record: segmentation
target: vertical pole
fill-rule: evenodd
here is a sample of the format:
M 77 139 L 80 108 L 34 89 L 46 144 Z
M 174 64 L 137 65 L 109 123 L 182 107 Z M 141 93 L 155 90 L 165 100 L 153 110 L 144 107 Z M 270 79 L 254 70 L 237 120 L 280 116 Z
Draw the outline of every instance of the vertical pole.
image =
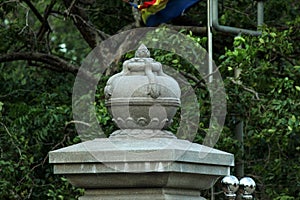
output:
M 258 29 L 261 28 L 264 22 L 264 5 L 263 1 L 259 0 L 257 3 L 257 23 Z
M 214 195 L 214 184 L 211 188 L 211 200 L 215 200 Z
M 235 127 L 235 136 L 236 138 L 239 142 L 241 146 L 240 150 L 243 158 L 244 155 L 244 131 L 243 133 L 244 124 L 243 120 L 240 119 L 240 117 L 238 117 Z M 240 163 L 236 164 L 235 170 L 236 168 L 236 176 L 240 178 L 243 177 L 244 177 L 244 162 L 242 158 L 237 160 Z
M 244 131 L 243 133 L 244 126 L 244 122 L 241 118 L 240 114 L 239 113 L 236 117 L 235 130 L 234 129 L 235 137 L 241 146 L 240 145 L 241 158 L 237 160 L 238 164 L 237 163 L 235 167 L 236 171 L 236 175 L 239 179 L 240 178 L 244 177 L 244 159 L 243 161 L 244 153 Z M 242 72 L 242 71 L 239 67 L 235 68 L 235 72 L 234 77 L 237 81 L 241 83 L 240 76 Z M 240 48 L 242 47 L 238 47 L 236 48 Z
M 211 0 L 207 0 L 207 21 L 208 39 L 208 74 L 211 74 L 212 74 L 213 70 L 213 51 L 212 31 L 212 9 L 211 11 L 212 6 L 212 2 Z M 214 76 L 210 75 L 209 78 L 208 82 L 211 83 L 213 81 L 213 77 Z
M 212 33 L 212 11 L 211 13 L 212 4 L 211 0 L 207 0 L 207 24 L 208 42 L 208 75 L 209 73 L 208 83 L 211 83 L 213 80 L 212 71 L 213 73 L 213 65 L 212 60 L 213 62 L 213 55 L 212 57 L 213 52 L 213 48 Z M 211 200 L 214 200 L 214 184 L 211 188 Z

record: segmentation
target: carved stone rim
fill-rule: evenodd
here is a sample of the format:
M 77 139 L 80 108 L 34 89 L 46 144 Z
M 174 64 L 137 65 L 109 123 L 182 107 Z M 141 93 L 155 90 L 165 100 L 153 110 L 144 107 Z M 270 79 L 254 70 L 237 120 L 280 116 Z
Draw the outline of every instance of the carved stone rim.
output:
M 153 105 L 172 106 L 179 107 L 181 103 L 179 99 L 177 98 L 159 98 L 155 99 L 143 97 L 134 97 L 132 98 L 115 98 L 105 101 L 105 104 L 108 106 L 123 106 L 130 105 L 149 106 Z
M 112 133 L 109 138 L 125 138 L 129 139 L 132 138 L 136 139 L 155 138 L 166 138 L 177 139 L 177 138 L 172 132 L 164 130 L 146 129 L 120 129 L 122 130 L 118 130 Z

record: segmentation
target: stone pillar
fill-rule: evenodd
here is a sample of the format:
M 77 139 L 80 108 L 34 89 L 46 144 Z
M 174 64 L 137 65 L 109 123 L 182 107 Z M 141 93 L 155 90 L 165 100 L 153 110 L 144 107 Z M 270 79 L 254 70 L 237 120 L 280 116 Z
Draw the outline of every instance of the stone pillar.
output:
M 50 152 L 50 162 L 54 164 L 54 173 L 66 176 L 73 186 L 84 188 L 86 191 L 84 196 L 79 199 L 84 200 L 101 199 L 105 200 L 114 199 L 150 199 L 163 199 L 167 200 L 176 199 L 195 199 L 199 200 L 202 190 L 210 188 L 214 184 L 218 177 L 229 174 L 229 169 L 233 164 L 233 157 L 231 154 L 197 144 L 184 140 L 165 138 L 150 138 L 146 140 L 132 139 L 105 138 L 88 141 L 54 151 Z
M 137 51 L 135 58 L 125 61 L 122 72 L 110 78 L 105 89 L 106 103 L 116 123 L 120 129 L 111 134 L 110 138 L 101 138 L 88 141 L 50 152 L 49 157 L 50 163 L 54 163 L 54 173 L 64 175 L 73 186 L 84 188 L 86 193 L 79 200 L 159 200 L 196 200 L 203 199 L 200 191 L 212 187 L 217 179 L 230 173 L 230 168 L 234 163 L 234 155 L 185 140 L 177 139 L 173 134 L 165 130 L 169 125 L 180 104 L 180 90 L 176 81 L 162 72 L 162 65 L 149 57 L 149 52 L 143 44 Z

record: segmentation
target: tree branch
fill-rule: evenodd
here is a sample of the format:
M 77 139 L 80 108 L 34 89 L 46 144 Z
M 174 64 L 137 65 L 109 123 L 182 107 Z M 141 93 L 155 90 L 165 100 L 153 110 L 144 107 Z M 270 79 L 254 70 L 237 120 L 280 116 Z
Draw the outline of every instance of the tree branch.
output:
M 64 0 L 64 3 L 67 9 L 66 14 L 69 16 L 71 16 L 75 25 L 85 40 L 91 48 L 95 48 L 100 42 L 108 38 L 108 35 L 95 28 L 94 27 L 89 21 L 88 17 L 84 11 L 83 9 L 76 5 L 76 0 Z
M 42 24 L 41 29 L 40 29 L 37 37 L 39 41 L 40 41 L 47 30 L 51 30 L 50 26 L 47 20 L 49 13 L 49 7 L 47 7 L 45 12 L 45 17 L 43 17 L 32 3 L 28 0 L 23 0 L 28 6 L 32 11 L 37 18 Z M 55 1 L 52 1 L 50 5 L 50 9 L 52 9 L 52 8 L 55 3 Z
M 287 60 L 291 65 L 295 66 L 297 64 L 295 63 L 294 63 L 293 59 L 292 59 L 288 56 L 280 52 L 275 50 L 274 52 L 278 55 Z
M 256 99 L 259 100 L 260 100 L 258 92 L 255 91 L 255 90 L 248 88 L 241 83 L 240 81 L 236 81 L 233 79 L 231 79 L 231 82 L 235 84 L 239 85 L 245 90 L 255 95 Z
M 135 26 L 137 27 L 141 27 L 141 14 L 138 9 L 137 9 L 133 7 L 132 8 L 132 12 L 135 22 Z M 137 4 L 139 3 L 138 0 L 134 0 L 133 3 Z
M 37 35 L 38 35 L 38 40 L 41 40 L 45 34 L 48 30 L 51 32 L 51 30 L 50 26 L 48 22 L 48 18 L 56 2 L 56 0 L 52 0 L 50 4 L 46 7 L 44 14 L 43 21 L 42 25 Z
M 29 0 L 23 0 L 28 6 L 32 11 L 40 22 L 43 23 L 44 22 L 44 18 L 42 16 L 34 6 Z
M 33 61 L 43 64 L 44 65 L 42 65 L 35 63 L 31 63 L 30 62 L 31 66 L 41 67 L 52 70 L 60 72 L 69 72 L 73 74 L 78 76 L 79 67 L 71 64 L 59 57 L 53 55 L 36 52 L 15 52 L 17 53 L 12 53 L 1 55 L 0 56 L 0 63 L 5 62 L 9 62 L 21 60 L 32 62 Z M 86 80 L 86 83 L 93 85 L 97 84 L 98 80 L 96 76 L 98 75 L 94 74 L 88 71 L 81 71 L 79 74 L 80 78 Z
M 5 62 L 10 62 L 19 60 L 34 61 L 40 62 L 47 65 L 52 67 L 54 69 L 61 71 L 70 72 L 74 74 L 78 72 L 78 67 L 73 65 L 58 57 L 50 54 L 47 54 L 35 52 L 17 52 L 13 53 L 5 54 L 0 55 L 0 63 Z

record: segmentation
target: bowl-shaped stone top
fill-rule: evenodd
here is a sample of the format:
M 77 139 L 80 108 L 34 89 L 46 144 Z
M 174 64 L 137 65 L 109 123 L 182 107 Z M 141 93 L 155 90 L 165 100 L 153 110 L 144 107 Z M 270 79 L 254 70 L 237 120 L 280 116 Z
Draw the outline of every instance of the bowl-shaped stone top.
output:
M 116 74 L 109 79 L 105 88 L 106 104 L 116 123 L 120 129 L 150 129 L 161 130 L 168 126 L 171 122 L 180 104 L 180 98 L 181 92 L 178 84 L 174 79 L 163 72 L 161 63 L 157 62 L 153 59 L 150 56 L 149 50 L 143 45 L 141 45 L 136 52 L 134 58 L 128 60 L 123 63 L 123 69 L 120 73 Z

